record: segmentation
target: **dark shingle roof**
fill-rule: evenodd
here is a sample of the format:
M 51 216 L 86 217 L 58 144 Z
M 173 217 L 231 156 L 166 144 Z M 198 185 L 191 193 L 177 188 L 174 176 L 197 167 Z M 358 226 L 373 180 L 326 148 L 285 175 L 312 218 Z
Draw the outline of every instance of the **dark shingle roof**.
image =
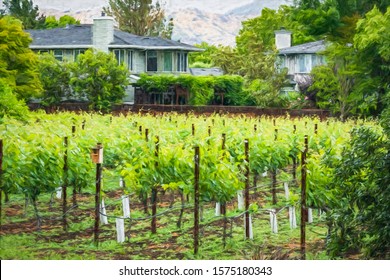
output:
M 118 30 L 114 30 L 114 42 L 110 45 L 127 45 L 144 47 L 149 48 L 160 48 L 179 49 L 183 49 L 196 51 L 200 51 L 201 49 L 195 47 L 190 45 L 175 41 L 161 38 L 159 37 L 155 37 L 139 36 L 129 33 Z
M 92 25 L 88 24 L 84 24 L 80 25 L 71 25 L 64 28 L 60 28 L 41 30 L 26 30 L 31 36 L 33 40 L 30 47 L 35 48 L 54 46 L 62 47 L 66 46 L 70 48 L 75 47 L 79 48 L 82 46 L 89 48 L 93 46 L 92 35 Z M 198 51 L 202 50 L 190 45 L 179 42 L 158 37 L 153 37 L 139 36 L 115 29 L 114 32 L 114 41 L 109 45 L 113 47 L 148 49 L 166 49 L 177 50 Z
M 279 54 L 313 54 L 318 53 L 325 50 L 326 48 L 326 44 L 324 40 L 313 42 L 294 46 L 288 48 L 284 48 L 279 50 Z
M 92 46 L 92 25 L 71 25 L 64 28 L 60 28 L 40 30 L 26 30 L 31 36 L 33 40 L 30 46 L 60 46 L 85 45 L 88 47 Z

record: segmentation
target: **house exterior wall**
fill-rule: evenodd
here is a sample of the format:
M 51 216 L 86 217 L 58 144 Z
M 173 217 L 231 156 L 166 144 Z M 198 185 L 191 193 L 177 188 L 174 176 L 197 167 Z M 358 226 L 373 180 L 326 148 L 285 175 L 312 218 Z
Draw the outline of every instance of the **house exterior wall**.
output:
M 135 50 L 133 53 L 133 69 L 132 73 L 137 74 L 143 73 L 146 72 L 146 62 L 145 51 L 141 51 Z
M 313 54 L 295 54 L 293 55 L 285 55 L 281 56 L 281 67 L 283 68 L 287 68 L 288 70 L 288 75 L 294 75 L 299 73 L 304 74 L 309 74 L 315 66 L 321 65 L 325 65 L 326 63 L 325 58 L 323 55 Z

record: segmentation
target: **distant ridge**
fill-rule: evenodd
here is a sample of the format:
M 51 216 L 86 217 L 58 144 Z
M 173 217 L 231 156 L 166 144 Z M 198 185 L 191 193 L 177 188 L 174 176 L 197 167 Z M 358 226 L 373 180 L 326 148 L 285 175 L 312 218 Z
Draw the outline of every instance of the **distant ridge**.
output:
M 275 9 L 282 4 L 287 4 L 292 2 L 292 0 L 216 0 L 212 1 L 206 0 L 163 0 L 159 2 L 166 3 L 166 16 L 174 18 L 174 26 L 173 39 L 186 43 L 191 44 L 199 43 L 204 41 L 216 45 L 234 45 L 236 36 L 241 28 L 241 22 L 246 19 L 255 17 L 260 15 L 262 8 L 267 7 Z M 66 1 L 60 0 L 33 0 L 34 4 L 38 5 L 41 12 L 46 15 L 52 15 L 59 17 L 65 14 L 69 14 L 84 23 L 91 23 L 93 18 L 99 16 L 103 7 L 108 5 L 108 0 L 70 0 Z

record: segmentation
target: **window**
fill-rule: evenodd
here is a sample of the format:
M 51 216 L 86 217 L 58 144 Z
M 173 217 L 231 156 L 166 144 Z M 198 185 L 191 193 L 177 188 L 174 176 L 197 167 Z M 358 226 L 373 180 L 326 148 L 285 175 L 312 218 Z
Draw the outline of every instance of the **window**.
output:
M 54 50 L 53 55 L 54 53 L 54 56 L 57 60 L 62 61 L 63 59 L 63 51 L 61 50 Z
M 166 71 L 171 72 L 172 70 L 172 52 L 165 52 L 164 55 L 164 71 Z
M 177 71 L 182 72 L 187 72 L 187 53 L 178 53 L 177 56 Z
M 312 68 L 311 61 L 311 55 L 299 55 L 298 58 L 298 73 L 308 73 L 310 72 Z
M 155 51 L 147 51 L 147 71 L 157 71 L 157 52 Z
M 133 70 L 133 51 L 127 51 L 127 66 L 129 70 Z
M 117 61 L 118 61 L 118 65 L 125 64 L 129 70 L 132 70 L 133 68 L 133 53 L 131 50 L 119 49 L 114 49 L 113 52 Z
M 116 49 L 114 50 L 114 54 L 116 58 L 116 61 L 117 59 L 119 65 L 123 63 L 124 63 L 125 54 L 125 50 L 121 49 Z
M 79 55 L 84 53 L 86 51 L 82 49 L 75 49 L 74 52 L 74 60 L 77 60 L 77 58 Z

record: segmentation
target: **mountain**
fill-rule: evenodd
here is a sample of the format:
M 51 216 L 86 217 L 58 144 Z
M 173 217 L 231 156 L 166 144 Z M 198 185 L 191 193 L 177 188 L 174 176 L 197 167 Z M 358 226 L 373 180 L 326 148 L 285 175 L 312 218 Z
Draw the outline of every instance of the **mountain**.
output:
M 208 0 L 166 0 L 161 2 L 165 5 L 166 15 L 174 18 L 174 26 L 173 39 L 186 43 L 192 44 L 199 43 L 203 41 L 217 45 L 234 45 L 236 37 L 241 27 L 241 22 L 249 18 L 252 18 L 260 15 L 262 9 L 266 7 L 276 9 L 283 4 L 288 4 L 292 2 L 291 0 L 216 0 L 212 1 Z M 91 23 L 93 18 L 99 16 L 103 7 L 108 5 L 108 0 L 86 0 L 80 1 L 70 0 L 66 1 L 60 0 L 33 0 L 34 4 L 38 5 L 41 12 L 46 15 L 53 15 L 58 17 L 65 14 L 69 14 L 78 19 L 83 23 Z

